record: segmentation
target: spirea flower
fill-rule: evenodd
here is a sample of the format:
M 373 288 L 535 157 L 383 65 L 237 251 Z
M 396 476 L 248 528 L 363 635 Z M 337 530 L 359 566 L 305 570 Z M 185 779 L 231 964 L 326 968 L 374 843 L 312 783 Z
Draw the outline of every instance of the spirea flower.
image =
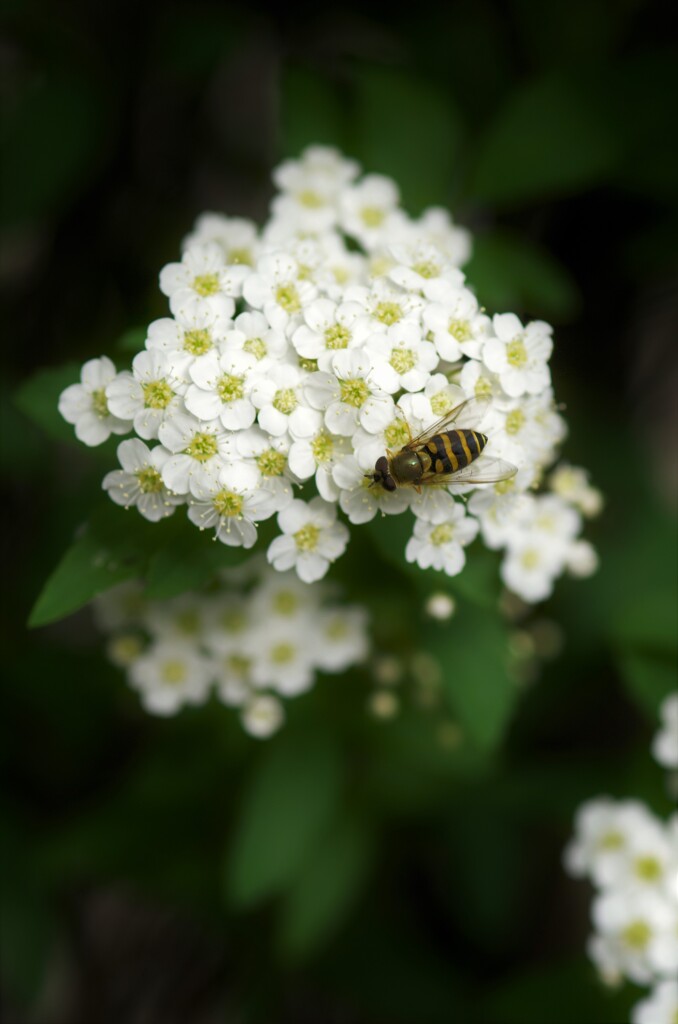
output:
M 314 686 L 318 672 L 338 673 L 365 660 L 369 651 L 366 612 L 360 607 L 338 603 L 324 583 L 310 588 L 293 574 L 277 572 L 255 557 L 199 592 L 190 592 L 166 601 L 147 600 L 137 584 L 124 584 L 95 599 L 96 621 L 110 635 L 107 648 L 114 663 L 126 671 L 129 683 L 139 694 L 144 708 L 151 713 L 165 716 L 177 713 L 184 705 L 205 703 L 213 693 L 225 706 L 238 708 L 243 729 L 256 738 L 266 738 L 278 730 L 284 722 L 284 700 L 302 694 Z
M 213 211 L 201 215 L 182 245 L 181 258 L 160 270 L 160 291 L 168 298 L 168 314 L 150 324 L 143 349 L 120 374 L 106 357 L 84 364 L 81 382 L 64 390 L 58 407 L 84 444 L 100 445 L 113 433 L 133 433 L 135 442 L 160 442 L 140 455 L 161 478 L 162 491 L 143 491 L 140 463 L 109 473 L 104 486 L 114 501 L 158 518 L 184 503 L 189 521 L 228 544 L 255 545 L 257 521 L 280 514 L 282 534 L 268 549 L 275 568 L 293 567 L 303 581 L 319 579 L 349 545 L 346 519 L 354 530 L 381 514 L 414 516 L 406 558 L 454 576 L 462 570 L 474 540 L 502 553 L 501 576 L 507 588 L 528 603 L 547 599 L 560 575 L 588 576 L 598 565 L 593 547 L 581 537 L 582 519 L 598 512 L 603 501 L 583 469 L 555 463 L 567 426 L 557 407 L 549 366 L 553 342 L 551 326 L 539 320 L 524 323 L 512 312 L 487 313 L 461 268 L 471 252 L 470 235 L 438 207 L 414 219 L 401 207 L 397 183 L 380 174 L 361 175 L 360 166 L 329 146 L 312 146 L 272 171 L 276 193 L 265 225 Z M 432 470 L 421 487 L 400 484 L 390 491 L 374 476 L 377 460 L 396 456 L 415 436 L 458 428 L 478 429 L 486 437 L 465 480 Z M 227 488 L 224 479 L 251 467 L 257 480 L 242 491 Z M 482 422 L 464 423 L 464 402 L 486 403 Z M 319 518 L 300 519 L 302 508 L 319 510 Z M 443 420 L 456 408 L 462 408 L 455 422 Z M 496 479 L 488 469 L 503 464 Z

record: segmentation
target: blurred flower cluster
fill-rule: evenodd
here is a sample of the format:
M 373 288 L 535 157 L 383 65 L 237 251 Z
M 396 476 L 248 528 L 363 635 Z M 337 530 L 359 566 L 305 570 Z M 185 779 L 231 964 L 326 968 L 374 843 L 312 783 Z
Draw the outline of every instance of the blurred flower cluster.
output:
M 120 469 L 109 472 L 102 483 L 112 500 L 155 522 L 185 505 L 190 521 L 228 546 L 254 547 L 258 523 L 277 515 L 279 533 L 268 546 L 267 559 L 278 570 L 293 569 L 304 582 L 319 580 L 346 548 L 351 534 L 338 513 L 357 526 L 381 514 L 414 513 L 413 534 L 405 549 L 408 561 L 456 575 L 465 567 L 465 549 L 479 534 L 487 547 L 506 551 L 500 572 L 507 587 L 530 603 L 546 598 L 563 571 L 585 576 L 596 568 L 596 552 L 581 536 L 582 518 L 597 513 L 602 501 L 583 470 L 565 465 L 550 471 L 567 428 L 554 399 L 549 363 L 553 345 L 551 327 L 541 320 L 524 324 L 511 312 L 488 317 L 460 269 L 470 254 L 470 237 L 440 208 L 430 208 L 415 220 L 401 209 L 396 182 L 375 173 L 361 177 L 358 165 L 331 148 L 314 146 L 274 170 L 275 194 L 265 226 L 215 213 L 203 214 L 184 243 L 182 259 L 161 269 L 160 284 L 172 315 L 153 322 L 130 370 L 119 372 L 106 356 L 84 364 L 81 381 L 62 392 L 59 409 L 84 444 L 99 445 L 112 434 L 136 434 L 118 446 Z M 459 428 L 477 427 L 489 440 L 467 456 L 478 461 L 422 488 L 400 485 L 389 491 L 374 476 L 376 460 L 396 452 L 468 400 L 481 413 L 472 424 L 459 415 Z M 304 484 L 314 496 L 299 497 Z
M 239 708 L 242 725 L 250 735 L 263 738 L 272 735 L 285 720 L 282 698 L 295 696 L 312 689 L 318 672 L 339 673 L 368 657 L 367 616 L 362 608 L 333 602 L 331 588 L 324 584 L 309 589 L 291 573 L 279 574 L 255 557 L 236 569 L 222 572 L 219 585 L 164 601 L 146 599 L 140 584 L 126 583 L 96 598 L 94 605 L 97 623 L 110 636 L 107 649 L 112 662 L 126 669 L 130 685 L 138 691 L 145 709 L 157 715 L 172 715 L 185 705 L 204 704 L 213 692 L 223 704 Z
M 678 812 L 665 821 L 661 820 L 642 802 L 635 800 L 618 800 L 602 797 L 587 802 L 580 807 L 576 816 L 575 833 L 564 854 L 565 866 L 571 875 L 589 879 L 597 890 L 592 907 L 593 934 L 589 939 L 588 952 L 602 977 L 608 984 L 618 984 L 625 977 L 638 985 L 652 985 L 652 993 L 633 1009 L 632 1024 L 673 1024 L 678 1018 L 678 833 Z M 653 754 L 667 767 L 678 766 L 678 697 L 678 693 L 668 697 L 662 707 L 663 726 L 653 744 Z

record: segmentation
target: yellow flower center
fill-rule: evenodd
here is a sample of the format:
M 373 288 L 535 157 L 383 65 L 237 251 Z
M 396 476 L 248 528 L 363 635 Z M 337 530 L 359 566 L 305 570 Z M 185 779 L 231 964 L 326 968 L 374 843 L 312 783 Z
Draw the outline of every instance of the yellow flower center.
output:
M 290 615 L 295 613 L 299 605 L 299 598 L 293 591 L 280 591 L 275 596 L 273 603 L 273 608 L 278 614 L 285 615 Z
M 508 361 L 511 366 L 518 368 L 522 367 L 527 363 L 528 359 L 527 353 L 524 342 L 521 338 L 516 338 L 508 344 L 506 352 Z
M 451 524 L 447 523 L 438 524 L 431 532 L 430 537 L 430 542 L 437 547 L 448 543 L 453 539 L 453 528 Z
M 378 228 L 383 222 L 386 215 L 384 209 L 374 206 L 366 206 L 361 209 L 360 214 L 362 220 L 365 226 L 369 228 Z
M 506 432 L 510 435 L 518 434 L 523 427 L 524 426 L 526 417 L 521 409 L 515 409 L 508 413 L 506 420 Z
M 297 289 L 293 283 L 287 283 L 278 287 L 275 294 L 276 301 L 289 315 L 298 312 L 301 308 L 301 303 Z
M 214 435 L 209 433 L 196 433 L 190 443 L 183 452 L 199 462 L 206 462 L 218 453 L 218 443 Z
M 384 435 L 387 446 L 391 449 L 398 449 L 403 447 L 410 440 L 410 434 L 405 420 L 401 417 L 396 417 L 385 430 Z
M 212 339 L 210 333 L 207 329 L 197 329 L 184 332 L 184 339 L 183 344 L 184 350 L 195 356 L 203 355 L 212 348 Z
M 309 209 L 318 209 L 325 205 L 325 202 L 320 194 L 311 189 L 303 189 L 297 196 L 299 203 L 303 206 Z
M 325 630 L 325 635 L 331 640 L 339 640 L 345 638 L 348 633 L 348 628 L 346 623 L 342 618 L 337 618 L 330 621 Z
M 312 523 L 308 523 L 293 534 L 298 550 L 311 552 L 316 549 L 320 536 L 320 528 Z
M 401 348 L 394 348 L 391 355 L 390 363 L 397 373 L 402 375 L 408 372 L 414 368 L 416 364 L 416 355 L 411 349 Z
M 398 303 L 391 301 L 384 301 L 378 303 L 375 310 L 375 315 L 378 320 L 388 326 L 395 324 L 402 318 L 403 314 L 402 308 Z
M 232 633 L 238 633 L 243 631 L 247 624 L 246 616 L 240 611 L 234 610 L 230 610 L 223 613 L 219 620 L 221 626 L 225 632 Z
M 149 493 L 159 493 L 163 488 L 162 479 L 160 473 L 152 467 L 146 467 L 136 472 L 136 476 L 140 489 L 144 494 Z
M 174 621 L 178 631 L 186 635 L 194 635 L 198 633 L 200 628 L 200 620 L 196 610 L 187 610 L 180 613 L 175 617 Z
M 281 389 L 276 392 L 272 403 L 274 408 L 285 415 L 289 415 L 294 411 L 298 404 L 298 398 L 293 388 Z
M 244 394 L 244 377 L 240 376 L 225 374 L 218 380 L 216 390 L 222 403 L 226 404 L 243 398 Z
M 347 328 L 336 323 L 325 331 L 325 344 L 327 349 L 332 350 L 345 349 L 348 345 L 350 341 L 351 335 Z
M 95 389 L 91 394 L 91 405 L 94 412 L 98 418 L 102 419 L 109 416 L 109 412 L 105 389 L 103 388 Z
M 527 549 L 522 555 L 520 560 L 523 567 L 529 571 L 537 568 L 540 563 L 540 558 L 538 552 L 533 549 Z
M 425 279 L 429 279 L 440 276 L 440 268 L 434 261 L 429 260 L 415 263 L 412 268 L 415 272 Z
M 163 379 L 149 382 L 142 387 L 145 408 L 159 409 L 165 409 L 169 404 L 174 396 L 174 392 L 166 380 Z
M 210 274 L 199 275 L 194 278 L 192 285 L 193 289 L 202 297 L 207 297 L 218 293 L 220 289 L 219 275 L 215 273 L 208 273 Z
M 318 369 L 318 364 L 317 360 L 312 359 L 308 358 L 299 357 L 298 361 L 298 365 L 303 369 L 308 372 L 316 372 Z
M 504 495 L 511 492 L 515 486 L 515 481 L 512 477 L 495 483 L 494 488 L 495 492 L 499 495 Z
M 246 248 L 232 248 L 228 254 L 230 264 L 253 265 L 253 259 L 251 251 Z
M 453 408 L 453 403 L 450 394 L 443 390 L 432 396 L 430 400 L 432 410 L 436 416 L 443 416 Z
M 466 342 L 472 335 L 471 328 L 469 322 L 466 320 L 451 319 L 449 323 L 448 328 L 448 333 L 454 337 L 458 342 Z
M 225 664 L 226 670 L 236 677 L 241 679 L 247 677 L 252 660 L 240 654 L 230 654 L 225 660 Z
M 314 459 L 318 464 L 327 462 L 331 460 L 334 449 L 334 442 L 330 434 L 323 429 L 314 439 L 311 444 L 311 448 Z
M 647 946 L 652 934 L 651 929 L 645 921 L 639 919 L 629 924 L 622 932 L 622 939 L 631 948 L 637 950 L 642 950 Z
M 265 343 L 260 337 L 247 339 L 243 345 L 243 350 L 249 354 L 253 355 L 259 361 L 267 355 L 267 348 Z
M 243 498 L 237 494 L 224 489 L 218 492 L 212 499 L 212 503 L 215 510 L 221 517 L 240 517 L 242 513 L 243 503 Z
M 177 685 L 186 681 L 187 675 L 187 669 L 185 663 L 177 659 L 171 659 L 163 662 L 160 673 L 163 682 L 172 685 Z
M 474 388 L 475 396 L 478 397 L 487 397 L 492 395 L 492 386 L 491 382 L 488 378 L 480 376 L 477 380 Z
M 635 874 L 643 881 L 652 882 L 657 881 L 662 875 L 662 867 L 659 861 L 655 857 L 649 856 L 636 858 L 634 865 Z
M 295 647 L 291 644 L 283 642 L 275 645 L 271 650 L 270 655 L 271 661 L 277 665 L 289 664 L 294 659 L 296 651 Z
M 624 837 L 620 832 L 612 830 L 604 834 L 600 839 L 597 845 L 600 850 L 614 850 L 619 849 L 624 846 Z
M 256 460 L 259 470 L 264 477 L 279 477 L 284 471 L 286 466 L 287 460 L 286 456 L 273 448 L 269 448 L 258 456 Z
M 343 403 L 356 408 L 361 408 L 369 396 L 369 388 L 364 379 L 360 378 L 353 378 L 340 381 L 340 398 Z

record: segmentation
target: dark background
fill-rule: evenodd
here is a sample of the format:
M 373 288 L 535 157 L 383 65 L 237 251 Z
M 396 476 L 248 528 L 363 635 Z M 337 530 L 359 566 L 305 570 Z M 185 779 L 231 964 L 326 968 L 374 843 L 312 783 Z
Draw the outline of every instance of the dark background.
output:
M 559 858 L 577 803 L 601 791 L 641 796 L 661 814 L 670 807 L 662 774 L 648 756 L 660 696 L 675 679 L 676 279 L 678 49 L 668 5 L 635 2 L 544 4 L 517 0 L 428 7 L 297 6 L 283 18 L 235 4 L 59 4 L 4 4 L 2 254 L 4 388 L 2 458 L 8 484 L 5 569 L 2 843 L 3 1009 L 7 1020 L 51 1022 L 408 1022 L 624 1021 L 637 991 L 604 992 L 584 958 L 589 893 L 563 876 Z M 488 309 L 548 319 L 555 325 L 554 380 L 572 430 L 564 456 L 589 468 L 606 496 L 606 512 L 588 533 L 600 552 L 602 569 L 591 582 L 563 581 L 545 612 L 564 629 L 564 652 L 525 690 L 503 746 L 478 762 L 430 753 L 431 716 L 410 707 L 393 723 L 364 723 L 364 677 L 349 679 L 340 701 L 328 680 L 293 711 L 288 740 L 328 726 L 345 768 L 349 814 L 369 823 L 369 864 L 324 931 L 301 945 L 290 939 L 294 887 L 251 909 L 231 899 L 223 879 L 256 778 L 276 751 L 245 739 L 227 711 L 213 707 L 166 722 L 148 721 L 104 657 L 87 612 L 30 634 L 23 625 L 38 592 L 94 498 L 111 454 L 80 450 L 25 389 L 37 370 L 108 353 L 125 365 L 124 333 L 165 313 L 156 278 L 199 212 L 208 209 L 265 219 L 272 166 L 312 142 L 333 142 L 372 170 L 396 177 L 409 212 L 444 203 L 475 236 L 469 279 Z

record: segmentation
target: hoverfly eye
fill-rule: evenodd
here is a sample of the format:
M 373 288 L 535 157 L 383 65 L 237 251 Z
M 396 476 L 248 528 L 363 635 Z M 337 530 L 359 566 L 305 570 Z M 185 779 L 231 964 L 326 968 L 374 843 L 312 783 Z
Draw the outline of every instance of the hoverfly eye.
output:
M 392 492 L 396 490 L 397 486 L 393 478 L 389 475 L 384 478 L 383 483 L 384 488 L 388 491 Z

